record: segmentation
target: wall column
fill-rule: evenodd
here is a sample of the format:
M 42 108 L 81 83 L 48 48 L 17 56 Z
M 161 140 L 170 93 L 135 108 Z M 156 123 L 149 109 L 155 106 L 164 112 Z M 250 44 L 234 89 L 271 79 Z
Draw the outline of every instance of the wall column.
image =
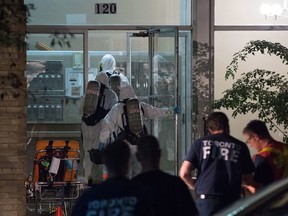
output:
M 26 27 L 25 10 L 23 0 L 0 0 L 0 9 L 1 13 L 0 28 L 0 117 L 0 204 L 0 215 L 11 216 L 26 216 L 26 200 L 24 183 L 26 176 L 26 143 L 27 139 L 26 128 L 26 115 L 25 111 L 26 103 L 26 81 L 24 73 L 26 66 L 26 50 L 25 41 Z M 4 9 L 7 9 L 4 14 Z M 8 13 L 12 11 L 15 13 Z

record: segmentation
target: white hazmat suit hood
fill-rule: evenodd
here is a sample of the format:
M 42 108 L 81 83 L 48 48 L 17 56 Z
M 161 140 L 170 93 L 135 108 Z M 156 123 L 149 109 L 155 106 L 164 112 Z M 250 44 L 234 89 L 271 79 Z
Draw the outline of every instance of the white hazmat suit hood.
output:
M 96 76 L 96 80 L 97 80 L 101 83 L 108 87 L 109 85 L 109 79 L 106 73 L 104 72 L 99 72 Z
M 116 63 L 115 59 L 112 55 L 108 54 L 107 54 L 103 56 L 101 61 L 102 65 L 102 68 L 104 72 L 108 72 L 108 73 L 112 74 L 116 67 Z
M 136 98 L 136 94 L 135 94 L 134 90 L 131 85 L 124 85 L 126 86 L 122 86 L 120 87 L 120 91 L 119 100 L 121 101 L 128 98 Z

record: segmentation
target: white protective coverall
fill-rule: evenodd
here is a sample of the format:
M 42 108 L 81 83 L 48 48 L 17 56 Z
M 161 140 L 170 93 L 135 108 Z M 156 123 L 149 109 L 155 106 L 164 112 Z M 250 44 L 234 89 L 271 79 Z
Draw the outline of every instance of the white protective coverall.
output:
M 124 112 L 124 103 L 116 103 L 111 109 L 108 113 L 103 120 L 102 125 L 102 129 L 100 133 L 100 138 L 99 138 L 101 143 L 108 143 L 111 134 L 116 131 L 122 131 L 118 129 L 120 128 L 124 130 L 122 119 L 122 115 Z M 147 119 L 152 119 L 170 116 L 174 115 L 172 111 L 168 108 L 158 108 L 144 102 L 140 102 L 140 105 L 143 110 L 143 114 L 140 115 L 144 115 Z M 122 101 L 128 98 L 137 98 L 133 89 L 130 85 L 120 86 L 120 93 L 119 100 Z M 141 168 L 140 164 L 137 159 L 135 154 L 136 150 L 136 145 L 130 145 L 132 154 L 132 164 L 131 177 L 135 176 L 136 174 L 140 173 Z
M 94 166 L 92 162 L 90 160 L 90 156 L 88 152 L 88 150 L 93 149 L 91 148 L 97 149 L 99 146 L 99 136 L 101 128 L 102 122 L 104 120 L 102 120 L 93 126 L 87 126 L 83 121 L 81 127 L 81 128 L 83 139 L 84 158 L 83 159 L 83 168 L 85 172 L 85 180 L 87 180 L 92 177 L 92 165 Z M 118 99 L 116 93 L 109 88 L 105 88 L 103 94 L 105 98 L 104 108 L 105 110 L 109 110 L 117 103 Z M 103 72 L 99 72 L 96 76 L 96 80 L 97 80 L 107 87 L 109 87 L 109 80 L 107 75 Z
M 108 54 L 107 54 L 103 56 L 101 61 L 102 65 L 103 71 L 110 75 L 112 75 L 114 72 L 116 67 L 116 63 L 115 59 L 112 55 Z M 126 76 L 121 73 L 117 74 L 120 76 L 121 80 L 121 86 L 123 86 L 129 84 L 129 82 Z

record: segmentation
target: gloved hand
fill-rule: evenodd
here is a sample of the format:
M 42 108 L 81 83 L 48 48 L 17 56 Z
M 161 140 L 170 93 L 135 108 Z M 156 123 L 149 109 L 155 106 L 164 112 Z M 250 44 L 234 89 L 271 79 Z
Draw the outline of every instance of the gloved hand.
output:
M 171 111 L 172 112 L 175 114 L 179 114 L 181 110 L 180 111 L 180 107 L 176 106 L 175 107 L 171 107 L 169 108 Z
M 173 110 L 175 114 L 179 114 L 181 112 L 180 107 L 176 106 L 173 108 Z
M 105 145 L 105 143 L 100 143 L 98 149 L 100 152 L 104 151 Z

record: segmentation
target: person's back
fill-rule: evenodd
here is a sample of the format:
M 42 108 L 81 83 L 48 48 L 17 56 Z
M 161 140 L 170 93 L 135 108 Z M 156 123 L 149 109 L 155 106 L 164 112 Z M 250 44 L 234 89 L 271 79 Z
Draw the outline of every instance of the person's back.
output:
M 83 168 L 85 173 L 84 182 L 88 183 L 89 180 L 100 181 L 100 177 L 98 177 L 103 175 L 101 175 L 102 169 L 97 169 L 94 164 L 90 161 L 90 159 L 88 151 L 94 148 L 99 148 L 99 136 L 101 129 L 102 121 L 105 116 L 108 112 L 117 102 L 118 98 L 115 92 L 108 88 L 109 84 L 109 80 L 107 75 L 103 72 L 99 72 L 95 79 L 101 83 L 99 97 L 96 109 L 96 112 L 89 116 L 83 115 L 82 120 L 81 128 L 84 153 L 83 162 Z
M 243 183 L 247 183 L 251 182 L 254 169 L 254 165 L 251 158 L 249 150 L 245 143 L 242 142 L 229 135 L 229 121 L 226 115 L 221 112 L 214 112 L 207 117 L 207 126 L 211 135 L 209 135 L 195 141 L 191 146 L 184 160 L 180 169 L 180 176 L 191 189 L 195 189 L 196 198 L 195 202 L 201 216 L 206 216 L 211 215 L 220 209 L 230 204 L 240 198 L 241 194 L 241 185 L 243 179 Z M 191 173 L 196 168 L 198 172 L 196 183 L 192 179 Z
M 108 170 L 108 175 L 109 179 L 100 184 L 96 185 L 84 192 L 82 196 L 77 201 L 73 209 L 72 216 L 100 215 L 104 216 L 115 215 L 148 216 L 153 215 L 152 208 L 153 195 L 148 188 L 139 183 L 130 181 L 127 177 L 130 158 L 130 151 L 128 145 L 125 141 L 117 141 L 108 145 L 104 150 L 104 162 Z
M 126 133 L 126 129 L 128 125 L 126 119 L 130 117 L 125 115 L 125 110 L 124 112 L 125 105 L 124 100 L 131 99 L 136 99 L 136 95 L 131 85 L 120 86 L 119 102 L 113 106 L 109 112 L 105 117 L 102 124 L 102 129 L 100 133 L 99 140 L 104 145 L 109 141 L 109 137 L 113 132 L 117 132 L 115 137 L 118 139 L 125 139 Z M 141 110 L 140 115 L 141 123 L 143 127 L 143 131 L 145 130 L 143 121 L 143 117 L 151 119 L 159 118 L 167 116 L 173 116 L 173 111 L 168 108 L 163 108 L 155 107 L 151 105 L 146 103 L 140 102 L 139 105 Z M 134 176 L 139 173 L 140 169 L 140 165 L 137 160 L 135 156 L 135 143 L 130 143 L 131 147 L 132 155 L 131 176 Z M 121 133 L 125 135 L 121 138 Z M 133 113 L 133 108 L 132 111 Z
M 251 161 L 250 155 L 247 147 L 244 143 L 238 140 L 226 133 L 222 133 L 216 134 L 209 135 L 198 140 L 195 143 L 192 147 L 197 152 L 202 151 L 199 156 L 199 163 L 198 170 L 199 174 L 197 180 L 196 191 L 197 195 L 204 194 L 225 196 L 235 199 L 240 198 L 243 167 L 245 168 L 247 162 Z M 192 155 L 190 151 L 186 157 L 188 160 Z M 253 171 L 252 164 L 250 164 L 251 172 Z
M 112 107 L 110 111 L 105 117 L 103 122 L 103 126 L 102 130 L 100 134 L 100 142 L 105 143 L 106 143 L 108 138 L 110 134 L 118 129 L 120 129 L 120 131 L 124 131 L 124 126 L 123 122 L 124 114 L 124 109 L 125 103 L 123 103 L 124 100 L 129 99 L 136 98 L 136 95 L 133 89 L 130 85 L 125 85 L 127 86 L 122 86 L 120 87 L 120 91 L 119 102 Z M 163 108 L 155 107 L 149 104 L 142 102 L 140 102 L 141 112 L 142 118 L 141 116 L 142 120 L 144 117 L 150 119 L 162 118 L 164 117 L 171 116 L 177 111 L 171 111 L 171 109 L 167 108 Z
M 190 216 L 197 215 L 197 211 L 193 200 L 190 192 L 184 182 L 178 177 L 164 172 L 159 169 L 159 165 L 161 153 L 158 141 L 154 136 L 148 135 L 140 138 L 137 144 L 137 157 L 141 164 L 142 168 L 142 173 L 138 174 L 133 180 L 141 183 L 146 185 L 150 187 L 154 193 L 155 198 L 154 209 L 156 215 L 167 216 Z

